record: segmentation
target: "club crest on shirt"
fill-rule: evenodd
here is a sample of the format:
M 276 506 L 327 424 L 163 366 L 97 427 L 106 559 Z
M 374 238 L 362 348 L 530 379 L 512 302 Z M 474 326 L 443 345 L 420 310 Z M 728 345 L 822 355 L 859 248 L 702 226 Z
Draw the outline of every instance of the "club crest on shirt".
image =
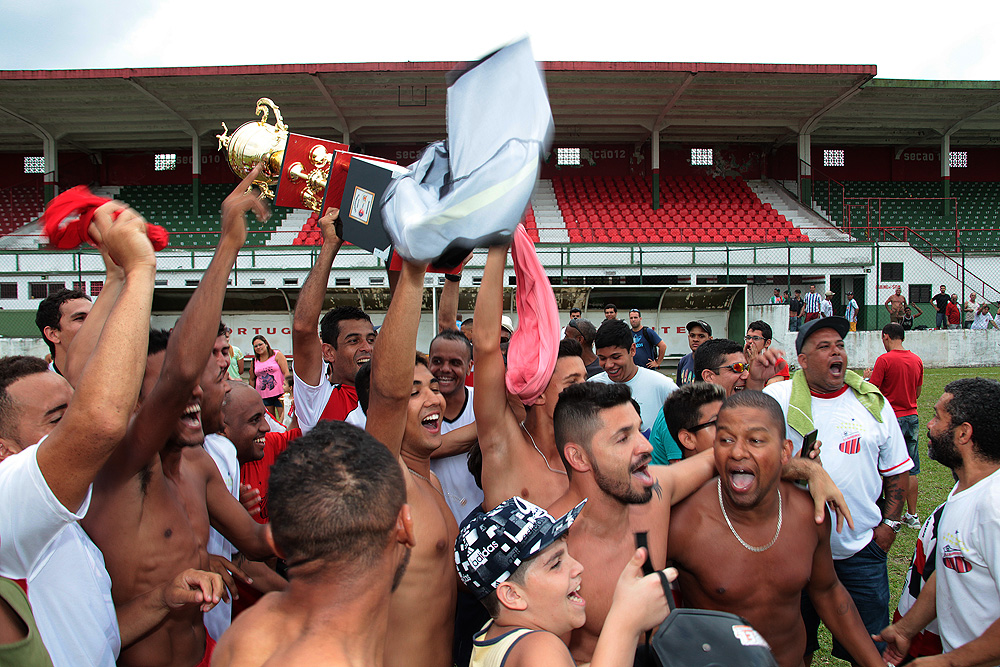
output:
M 964 556 L 961 550 L 949 544 L 944 544 L 942 550 L 942 561 L 945 566 L 959 573 L 966 573 L 972 571 L 972 565 Z
M 846 454 L 856 454 L 860 452 L 861 448 L 861 435 L 853 435 L 842 441 L 839 445 L 840 451 Z

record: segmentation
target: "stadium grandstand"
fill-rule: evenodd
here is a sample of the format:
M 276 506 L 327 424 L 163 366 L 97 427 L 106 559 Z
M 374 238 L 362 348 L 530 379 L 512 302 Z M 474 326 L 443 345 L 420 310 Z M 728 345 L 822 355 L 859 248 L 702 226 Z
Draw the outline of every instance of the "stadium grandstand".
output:
M 672 356 L 687 351 L 674 310 L 690 309 L 693 298 L 708 311 L 724 312 L 725 329 L 741 329 L 750 306 L 767 303 L 773 289 L 833 291 L 836 311 L 841 314 L 849 291 L 860 304 L 859 329 L 876 330 L 888 321 L 882 302 L 899 285 L 910 302 L 925 305 L 940 284 L 964 296 L 973 290 L 992 303 L 1000 299 L 1000 147 L 1000 81 L 879 80 L 873 65 L 545 62 L 543 66 L 555 122 L 554 143 L 524 221 L 565 310 L 579 305 L 596 320 L 605 300 L 645 309 L 645 323 L 662 331 Z M 123 200 L 171 232 L 170 248 L 160 253 L 155 310 L 165 318 L 179 311 L 207 264 L 217 234 L 219 204 L 236 182 L 215 140 L 224 121 L 231 129 L 254 118 L 254 103 L 262 96 L 275 100 L 292 132 L 348 143 L 355 150 L 409 165 L 428 142 L 444 138 L 446 75 L 457 62 L 410 62 L 104 70 L 0 71 L 0 301 L 0 335 L 9 338 L 38 337 L 31 321 L 39 299 L 55 289 L 75 286 L 97 295 L 103 280 L 100 258 L 91 251 L 47 250 L 37 220 L 55 192 L 84 183 L 97 193 Z M 236 321 L 259 322 L 283 336 L 294 301 L 320 243 L 320 233 L 308 211 L 278 208 L 265 224 L 256 224 L 234 271 L 226 307 Z M 360 300 L 373 313 L 385 308 L 387 297 L 385 270 L 376 257 L 345 247 L 334 266 L 329 299 L 334 303 Z M 469 313 L 484 257 L 477 254 L 462 276 L 461 311 Z M 926 305 L 916 324 L 934 327 L 934 310 Z

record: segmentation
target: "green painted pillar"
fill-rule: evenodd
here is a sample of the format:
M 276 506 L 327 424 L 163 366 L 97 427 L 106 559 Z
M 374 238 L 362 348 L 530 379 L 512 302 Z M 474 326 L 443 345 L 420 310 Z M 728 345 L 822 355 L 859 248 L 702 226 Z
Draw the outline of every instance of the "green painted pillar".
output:
M 660 209 L 660 181 L 659 176 L 660 158 L 659 151 L 660 145 L 659 134 L 659 130 L 652 131 L 651 141 L 652 149 L 651 153 L 652 181 L 652 200 L 651 205 L 654 210 Z

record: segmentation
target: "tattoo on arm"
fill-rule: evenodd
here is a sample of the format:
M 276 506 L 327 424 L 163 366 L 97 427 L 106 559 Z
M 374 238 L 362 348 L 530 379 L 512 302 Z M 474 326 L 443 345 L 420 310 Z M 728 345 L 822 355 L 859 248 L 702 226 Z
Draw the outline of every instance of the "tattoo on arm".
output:
M 905 502 L 907 481 L 906 477 L 907 473 L 906 473 L 885 478 L 884 485 L 885 500 L 884 517 L 897 520 L 901 517 Z
M 662 500 L 662 492 L 660 483 L 658 480 L 654 480 L 654 482 L 652 486 L 652 490 L 656 493 L 658 500 Z

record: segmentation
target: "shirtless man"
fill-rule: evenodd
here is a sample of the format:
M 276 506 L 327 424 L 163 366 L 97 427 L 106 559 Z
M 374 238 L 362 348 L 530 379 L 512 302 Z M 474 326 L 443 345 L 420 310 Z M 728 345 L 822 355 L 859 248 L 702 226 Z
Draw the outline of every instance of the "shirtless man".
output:
M 727 400 L 718 414 L 714 458 L 719 475 L 673 509 L 667 550 L 668 558 L 678 568 L 681 593 L 688 607 L 726 611 L 745 617 L 766 640 L 781 667 L 801 667 L 807 639 L 800 609 L 802 589 L 807 589 L 822 619 L 861 665 L 879 666 L 883 664 L 848 592 L 837 578 L 831 554 L 829 519 L 817 525 L 810 515 L 812 505 L 806 493 L 780 478 L 782 466 L 791 458 L 791 441 L 784 438 L 786 425 L 779 403 L 766 394 L 749 391 L 735 394 Z
M 649 466 L 652 448 L 640 431 L 641 420 L 633 405 L 627 385 L 588 383 L 567 388 L 562 394 L 555 411 L 555 433 L 570 474 L 568 491 L 548 509 L 554 515 L 562 515 L 586 497 L 589 501 L 569 534 L 570 550 L 588 573 L 580 593 L 587 601 L 587 620 L 584 626 L 574 631 L 568 643 L 575 659 L 579 662 L 590 661 L 611 605 L 618 576 L 635 552 L 635 533 L 647 532 L 650 561 L 655 569 L 665 568 L 671 505 L 678 502 L 706 482 L 714 473 L 713 454 L 706 452 L 670 466 Z M 812 491 L 817 498 L 814 511 L 819 522 L 826 517 L 825 501 L 830 499 L 846 510 L 843 499 L 819 464 L 797 461 L 784 474 L 795 477 L 810 477 Z
M 325 421 L 301 438 L 272 467 L 270 494 L 271 527 L 275 551 L 288 560 L 289 587 L 284 592 L 270 593 L 236 619 L 220 641 L 211 662 L 214 667 L 256 667 L 260 665 L 383 666 L 392 592 L 402 577 L 414 542 L 412 521 L 406 499 L 405 472 L 389 451 L 363 431 L 345 423 Z M 431 664 L 414 655 L 407 665 Z M 405 624 L 419 624 L 420 615 L 406 620 Z M 404 627 L 396 624 L 392 631 L 394 637 Z M 427 597 L 430 601 L 438 591 L 429 591 Z
M 519 418 L 518 411 L 524 409 L 516 397 L 507 397 L 505 379 L 506 368 L 499 344 L 503 303 L 503 276 L 507 253 L 507 246 L 495 246 L 490 248 L 476 303 L 474 338 L 476 361 L 474 404 L 479 441 L 482 454 L 482 485 L 485 498 L 482 509 L 489 511 L 508 498 L 518 496 L 542 507 L 547 507 L 564 493 L 569 485 L 566 471 L 557 448 L 553 426 L 553 413 L 560 393 L 565 387 L 586 381 L 586 369 L 581 357 L 572 355 L 559 358 L 547 387 L 535 404 L 527 409 L 526 417 Z
M 328 208 L 326 214 L 317 221 L 324 239 L 315 263 L 301 289 L 294 313 L 292 339 L 294 362 L 294 393 L 296 413 L 300 427 L 305 434 L 321 419 L 343 420 L 359 404 L 353 380 L 361 364 L 370 360 L 376 334 L 369 316 L 355 306 L 333 308 L 324 316 L 317 329 L 327 290 L 332 263 L 343 242 L 340 234 L 339 209 Z
M 901 294 L 901 287 L 897 286 L 893 294 L 888 297 L 884 305 L 889 313 L 892 322 L 899 323 L 902 319 L 904 315 L 904 310 L 907 304 L 905 298 Z
M 422 306 L 425 267 L 404 262 L 391 303 L 376 343 L 372 362 L 366 430 L 386 446 L 398 463 L 406 481 L 406 494 L 412 513 L 416 542 L 408 569 L 391 599 L 388 622 L 392 630 L 386 641 L 385 664 L 391 667 L 418 665 L 422 667 L 447 667 L 452 665 L 452 638 L 458 579 L 451 551 L 459 529 L 439 483 L 430 470 L 430 454 L 442 445 L 441 426 L 445 410 L 445 401 L 423 357 L 413 357 Z
M 229 273 L 246 238 L 245 214 L 250 209 L 263 219 L 267 210 L 255 194 L 246 192 L 260 168 L 254 169 L 222 204 L 222 234 L 217 251 L 163 350 L 148 356 L 138 410 L 122 442 L 95 479 L 92 507 L 82 524 L 103 553 L 112 582 L 115 603 L 131 599 L 161 585 L 166 577 L 186 568 L 206 569 L 210 565 L 206 548 L 210 522 L 242 552 L 255 559 L 273 555 L 265 537 L 266 528 L 254 521 L 229 491 L 210 456 L 200 446 L 204 438 L 200 416 L 201 400 L 221 403 L 229 361 L 224 331 L 220 331 L 221 310 Z M 198 664 L 211 649 L 199 608 L 177 610 L 139 641 L 122 651 L 118 664 L 151 667 L 162 665 L 190 666 Z

